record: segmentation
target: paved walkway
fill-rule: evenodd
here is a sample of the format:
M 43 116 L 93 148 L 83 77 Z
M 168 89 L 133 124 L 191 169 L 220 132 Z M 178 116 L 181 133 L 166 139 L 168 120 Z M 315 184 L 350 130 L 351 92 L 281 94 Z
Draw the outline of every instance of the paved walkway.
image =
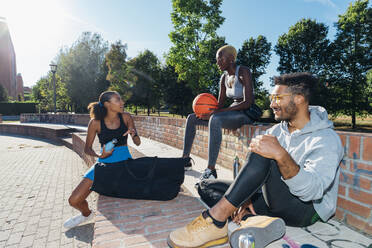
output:
M 81 158 L 74 152 L 67 148 L 45 140 L 38 140 L 21 137 L 0 135 L 0 247 L 91 247 L 94 222 L 65 231 L 62 225 L 66 218 L 79 213 L 69 206 L 67 200 L 69 195 L 80 180 L 87 167 Z M 91 194 L 88 199 L 91 206 L 96 206 L 97 194 Z

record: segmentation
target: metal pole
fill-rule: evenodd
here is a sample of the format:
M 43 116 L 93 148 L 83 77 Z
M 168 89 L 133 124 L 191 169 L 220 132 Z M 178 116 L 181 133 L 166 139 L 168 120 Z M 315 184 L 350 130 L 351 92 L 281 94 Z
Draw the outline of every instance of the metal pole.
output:
M 55 76 L 55 72 L 53 72 L 53 78 L 54 92 L 54 112 L 56 115 L 56 87 Z

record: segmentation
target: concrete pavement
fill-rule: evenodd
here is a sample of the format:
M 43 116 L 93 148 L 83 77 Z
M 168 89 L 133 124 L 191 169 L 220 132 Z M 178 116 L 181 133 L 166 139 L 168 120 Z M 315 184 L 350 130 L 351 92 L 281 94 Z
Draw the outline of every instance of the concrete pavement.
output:
M 91 247 L 94 222 L 65 231 L 62 225 L 64 221 L 79 212 L 69 206 L 67 200 L 74 187 L 78 184 L 87 167 L 82 159 L 74 152 L 64 146 L 45 140 L 38 140 L 17 136 L 8 136 L 0 135 L 0 247 Z M 94 208 L 96 204 L 97 194 L 91 194 L 88 198 L 89 204 Z

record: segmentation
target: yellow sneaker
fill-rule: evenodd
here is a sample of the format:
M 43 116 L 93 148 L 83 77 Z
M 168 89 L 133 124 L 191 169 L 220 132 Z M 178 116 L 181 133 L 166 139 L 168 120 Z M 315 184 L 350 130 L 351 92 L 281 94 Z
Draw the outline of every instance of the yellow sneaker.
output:
M 286 229 L 285 223 L 282 219 L 274 217 L 262 216 L 253 216 L 244 221 L 241 221 L 240 226 L 234 230 L 229 235 L 229 243 L 232 248 L 239 248 L 239 238 L 241 235 L 248 234 L 253 237 L 255 244 L 251 247 L 259 248 L 263 248 L 272 242 L 284 236 Z
M 213 224 L 213 220 L 209 217 L 204 219 L 201 213 L 201 215 L 188 224 L 184 227 L 175 230 L 170 233 L 167 241 L 169 246 L 173 248 L 204 248 L 223 244 L 228 241 L 227 230 L 227 221 L 223 228 L 218 228 Z

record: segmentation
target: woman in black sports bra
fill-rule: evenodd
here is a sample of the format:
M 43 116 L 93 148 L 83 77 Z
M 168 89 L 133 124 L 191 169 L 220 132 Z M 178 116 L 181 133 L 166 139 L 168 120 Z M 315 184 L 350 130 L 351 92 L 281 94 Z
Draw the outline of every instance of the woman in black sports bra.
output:
M 88 108 L 90 112 L 91 119 L 88 125 L 88 129 L 84 151 L 87 154 L 98 158 L 98 162 L 103 162 L 110 163 L 122 161 L 131 158 L 128 148 L 127 143 L 128 134 L 130 134 L 134 143 L 138 146 L 141 142 L 135 128 L 134 121 L 129 113 L 124 112 L 124 103 L 118 93 L 114 91 L 106 91 L 101 94 L 98 102 L 94 102 L 89 104 Z M 89 220 L 93 217 L 93 213 L 89 208 L 88 203 L 86 199 L 91 192 L 90 189 L 93 183 L 94 177 L 94 164 L 85 174 L 81 182 L 74 190 L 69 198 L 70 205 L 80 211 L 81 213 L 67 220 L 64 224 L 65 228 L 71 228 Z M 91 147 L 97 134 L 101 147 L 101 154 L 97 154 Z M 114 137 L 117 141 L 114 148 L 109 151 L 105 151 L 105 144 L 114 139 Z

